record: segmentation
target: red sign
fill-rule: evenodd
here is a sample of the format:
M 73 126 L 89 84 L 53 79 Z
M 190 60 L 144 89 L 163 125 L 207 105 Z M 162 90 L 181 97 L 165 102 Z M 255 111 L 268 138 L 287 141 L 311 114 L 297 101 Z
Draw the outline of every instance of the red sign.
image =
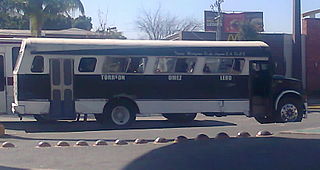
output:
M 261 12 L 240 12 L 238 13 L 223 13 L 222 24 L 223 29 L 222 27 L 223 32 L 228 33 L 238 33 L 242 24 L 249 24 L 254 26 L 258 32 L 262 32 L 264 31 L 263 18 L 263 13 Z M 205 31 L 215 31 L 217 30 L 218 22 L 218 16 L 217 12 L 209 11 L 205 11 Z
M 230 14 L 224 14 L 223 17 L 223 31 L 227 33 L 235 33 L 239 32 L 241 25 L 241 24 L 245 22 L 245 14 L 243 13 L 234 13 Z

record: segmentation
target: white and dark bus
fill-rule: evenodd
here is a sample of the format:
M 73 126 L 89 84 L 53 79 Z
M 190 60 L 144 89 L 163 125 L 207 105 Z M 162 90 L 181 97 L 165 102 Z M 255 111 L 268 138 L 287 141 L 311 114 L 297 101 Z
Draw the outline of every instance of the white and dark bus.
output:
M 11 112 L 11 105 L 13 102 L 13 71 L 19 52 L 22 39 L 16 38 L 0 38 L 0 114 L 8 113 L 9 115 Z
M 13 112 L 21 116 L 32 115 L 38 120 L 54 119 L 59 120 L 74 120 L 77 114 L 94 114 L 97 121 L 110 123 L 119 126 L 125 126 L 131 124 L 139 114 L 161 114 L 169 120 L 180 121 L 192 121 L 199 112 L 208 116 L 237 113 L 243 113 L 249 117 L 255 117 L 260 123 L 301 121 L 306 111 L 305 99 L 301 81 L 273 74 L 273 64 L 268 45 L 262 42 L 239 42 L 173 41 L 125 40 L 91 40 L 45 39 L 27 39 L 22 42 L 21 51 L 14 72 L 14 102 L 12 106 Z

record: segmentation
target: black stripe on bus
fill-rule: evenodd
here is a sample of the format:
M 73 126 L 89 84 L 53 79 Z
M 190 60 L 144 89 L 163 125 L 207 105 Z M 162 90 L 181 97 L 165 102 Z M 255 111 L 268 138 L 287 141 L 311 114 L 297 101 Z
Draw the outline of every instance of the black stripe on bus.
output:
M 182 75 L 181 80 L 169 80 L 167 75 L 126 75 L 124 80 L 102 80 L 101 75 L 76 75 L 74 81 L 74 96 L 78 99 L 88 99 L 97 98 L 101 99 L 106 98 L 111 98 L 118 95 L 124 94 L 137 99 L 219 99 L 223 98 L 228 99 L 238 99 L 249 98 L 248 87 L 248 76 L 233 76 L 232 81 L 226 81 L 220 80 L 220 76 L 205 75 L 201 76 L 197 75 Z
M 23 74 L 19 74 L 17 80 L 18 96 L 18 100 L 20 101 L 36 99 L 48 99 L 48 101 L 51 97 L 51 95 L 50 76 L 47 74 L 29 74 L 25 75 Z
M 132 55 L 153 56 L 216 56 L 239 57 L 246 57 L 244 56 L 253 57 L 268 57 L 270 53 L 269 54 L 268 48 L 262 47 L 166 47 L 159 48 L 129 48 L 107 49 L 90 49 L 74 50 L 52 51 L 32 51 L 31 54 L 40 55 Z
M 125 75 L 125 80 L 103 80 L 102 75 L 74 75 L 74 94 L 75 100 L 80 99 L 109 99 L 121 95 L 129 96 L 139 100 L 170 100 L 175 99 L 179 100 L 192 99 L 198 100 L 205 99 L 228 99 L 241 100 L 249 98 L 249 91 L 248 86 L 249 76 L 244 75 L 242 76 L 232 76 L 232 80 L 221 80 L 221 77 L 217 75 L 182 75 L 181 80 L 169 80 L 167 75 Z M 49 75 L 37 75 L 18 75 L 18 95 L 19 100 L 42 99 L 50 99 L 51 92 L 50 91 L 50 79 Z

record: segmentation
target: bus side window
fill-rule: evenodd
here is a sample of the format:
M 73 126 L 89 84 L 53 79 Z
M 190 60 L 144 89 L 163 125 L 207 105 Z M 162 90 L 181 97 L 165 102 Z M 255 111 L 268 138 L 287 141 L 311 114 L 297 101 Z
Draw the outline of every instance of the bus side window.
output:
M 31 72 L 33 72 L 40 73 L 44 71 L 44 60 L 43 56 L 35 56 L 33 60 L 31 68 Z
M 222 58 L 208 58 L 206 62 L 204 67 L 203 70 L 204 73 L 226 73 L 235 74 L 239 74 L 242 72 L 245 60 L 243 59 Z
M 14 70 L 17 59 L 19 55 L 20 47 L 13 47 L 12 50 L 12 69 Z
M 130 58 L 122 57 L 106 57 L 103 64 L 102 72 L 105 73 L 125 73 L 127 71 L 128 65 Z
M 245 60 L 243 59 L 235 59 L 233 64 L 232 73 L 236 73 L 240 74 L 242 71 L 244 66 Z
M 196 63 L 196 59 L 194 58 L 178 58 L 176 63 L 175 70 L 176 73 L 192 73 L 194 69 Z
M 4 56 L 2 55 L 0 55 L 0 91 L 4 91 L 5 82 L 4 67 Z
M 97 59 L 95 58 L 81 58 L 78 70 L 80 71 L 78 72 L 94 72 L 96 65 Z
M 147 60 L 147 58 L 141 57 L 131 57 L 130 59 L 130 63 L 128 69 L 127 68 L 127 73 L 144 73 L 145 68 Z
M 159 73 L 172 73 L 174 72 L 175 64 L 177 59 L 172 57 L 160 57 L 162 58 L 158 58 L 154 72 Z

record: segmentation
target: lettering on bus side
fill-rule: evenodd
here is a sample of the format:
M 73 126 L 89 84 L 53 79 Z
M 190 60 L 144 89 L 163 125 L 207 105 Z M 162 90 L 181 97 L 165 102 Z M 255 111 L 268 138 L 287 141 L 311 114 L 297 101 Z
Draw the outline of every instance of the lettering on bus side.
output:
M 221 81 L 232 81 L 233 77 L 230 75 L 221 75 L 220 78 Z
M 126 80 L 126 76 L 124 75 L 101 75 L 101 79 L 104 81 L 122 81 Z
M 182 75 L 169 75 L 168 78 L 169 81 L 181 81 L 182 79 Z

